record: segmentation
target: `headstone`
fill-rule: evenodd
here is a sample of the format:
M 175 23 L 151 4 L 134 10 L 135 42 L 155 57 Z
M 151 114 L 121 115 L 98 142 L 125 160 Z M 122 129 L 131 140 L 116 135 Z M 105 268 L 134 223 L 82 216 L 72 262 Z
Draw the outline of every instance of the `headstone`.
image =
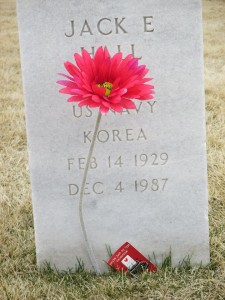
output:
M 37 258 L 38 265 L 42 267 L 46 261 L 61 270 L 76 268 L 77 258 L 90 268 L 90 264 L 85 247 L 79 220 L 79 191 L 98 110 L 86 107 L 80 108 L 75 103 L 68 103 L 66 95 L 59 94 L 59 86 L 55 82 L 60 79 L 59 73 L 65 73 L 63 62 L 72 61 L 74 52 L 80 53 L 82 48 L 93 54 L 99 46 L 106 46 L 111 54 L 121 51 L 125 55 L 131 53 L 150 69 L 149 76 L 155 78 L 152 82 L 156 92 L 154 100 L 143 102 L 134 101 L 138 105 L 136 110 L 124 110 L 121 114 L 110 112 L 102 118 L 85 189 L 84 206 L 84 216 L 90 241 L 102 271 L 106 270 L 107 253 L 106 245 L 114 251 L 127 241 L 146 256 L 154 254 L 158 262 L 171 251 L 173 265 L 177 264 L 188 256 L 193 264 L 201 262 L 205 264 L 209 262 L 207 186 L 203 67 L 201 0 L 175 0 L 171 1 L 157 0 L 126 0 L 122 1 L 76 0 L 55 1 L 51 0 L 17 0 L 20 42 L 29 152 Z

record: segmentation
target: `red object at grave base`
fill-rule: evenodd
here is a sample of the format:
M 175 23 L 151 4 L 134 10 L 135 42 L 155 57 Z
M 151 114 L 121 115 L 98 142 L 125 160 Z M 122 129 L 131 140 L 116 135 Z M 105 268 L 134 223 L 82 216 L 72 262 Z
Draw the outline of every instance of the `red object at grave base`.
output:
M 107 263 L 110 267 L 114 268 L 120 272 L 125 271 L 123 272 L 128 272 L 133 275 L 144 271 L 155 272 L 157 269 L 155 265 L 145 257 L 129 243 L 127 242 L 126 242 L 113 254 Z

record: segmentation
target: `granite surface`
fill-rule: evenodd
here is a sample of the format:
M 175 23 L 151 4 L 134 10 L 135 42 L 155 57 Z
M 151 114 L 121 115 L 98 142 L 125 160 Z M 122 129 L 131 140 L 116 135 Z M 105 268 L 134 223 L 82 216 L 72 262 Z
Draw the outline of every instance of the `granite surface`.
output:
M 137 109 L 133 111 L 124 110 L 121 114 L 110 113 L 102 118 L 85 190 L 84 205 L 84 216 L 91 243 L 102 271 L 107 269 L 105 261 L 108 257 L 105 245 L 110 246 L 113 252 L 127 240 L 145 255 L 155 255 L 158 262 L 171 251 L 174 266 L 189 255 L 193 264 L 201 262 L 206 265 L 209 261 L 208 218 L 204 99 L 201 6 L 201 0 L 175 0 L 167 2 L 160 0 L 99 1 L 95 0 L 84 1 L 70 0 L 61 1 L 45 0 L 17 0 L 20 42 L 28 141 L 37 256 L 38 265 L 42 266 L 46 261 L 60 269 L 75 268 L 79 257 L 89 269 L 90 265 L 85 248 L 79 221 L 78 203 L 80 185 L 98 111 L 86 107 L 80 108 L 75 103 L 67 103 L 67 97 L 58 93 L 59 86 L 55 83 L 59 78 L 58 73 L 64 73 L 63 62 L 73 60 L 73 53 L 81 51 L 82 46 L 91 53 L 101 45 L 106 46 L 111 54 L 121 50 L 124 54 L 131 53 L 150 69 L 156 93 L 154 101 L 137 102 Z

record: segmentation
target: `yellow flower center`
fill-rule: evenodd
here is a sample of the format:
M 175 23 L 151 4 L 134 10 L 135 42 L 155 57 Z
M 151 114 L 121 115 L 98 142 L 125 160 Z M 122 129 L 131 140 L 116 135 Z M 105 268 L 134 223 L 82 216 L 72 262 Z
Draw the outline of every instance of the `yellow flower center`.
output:
M 113 86 L 113 84 L 109 82 L 105 82 L 102 84 L 97 84 L 98 87 L 104 87 L 106 89 L 105 96 L 107 96 L 107 98 L 110 94 L 112 90 Z

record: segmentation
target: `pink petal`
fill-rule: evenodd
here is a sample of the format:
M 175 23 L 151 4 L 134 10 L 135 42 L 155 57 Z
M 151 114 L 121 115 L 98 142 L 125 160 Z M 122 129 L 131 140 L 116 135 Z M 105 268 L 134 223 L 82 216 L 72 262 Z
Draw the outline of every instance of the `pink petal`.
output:
M 98 48 L 94 56 L 94 62 L 97 63 L 102 60 L 103 56 L 104 51 L 103 53 L 103 47 L 102 46 Z
M 77 87 L 77 84 L 74 82 L 69 81 L 65 80 L 60 80 L 56 82 L 58 83 L 58 84 L 73 88 Z
M 71 63 L 69 62 L 65 62 L 64 65 L 67 71 L 73 76 L 76 76 L 74 75 L 79 76 L 80 74 L 80 73 L 77 67 Z
M 94 93 L 100 96 L 104 96 L 106 91 L 107 90 L 103 87 L 99 87 L 95 84 L 93 84 L 92 87 L 93 93 Z
M 118 88 L 120 81 L 120 77 L 118 77 L 114 80 L 116 81 L 113 81 L 113 90 Z
M 103 105 L 106 107 L 110 107 L 110 103 L 106 101 L 102 100 L 101 103 Z
M 59 73 L 57 74 L 67 78 L 68 79 L 72 80 L 73 82 L 74 78 L 75 77 L 71 77 L 66 75 L 62 73 Z
M 111 103 L 117 103 L 121 102 L 121 96 L 116 96 L 114 97 L 110 97 L 109 99 Z
M 101 101 L 99 97 L 100 96 L 94 95 L 92 95 L 92 100 L 95 102 L 100 103 Z
M 91 108 L 95 108 L 100 106 L 100 104 L 98 103 L 92 102 L 87 105 Z
M 59 92 L 65 94 L 69 94 L 73 95 L 77 93 L 72 92 L 71 88 L 66 88 L 68 87 L 64 88 L 63 88 L 59 90 Z
M 139 99 L 140 97 L 141 96 L 137 93 L 139 92 L 135 93 L 127 93 L 124 95 L 122 95 L 126 98 Z
M 69 98 L 68 98 L 67 102 L 78 102 L 82 100 L 82 98 L 78 96 L 73 96 Z
M 111 96 L 120 96 L 126 93 L 127 91 L 127 89 L 126 88 L 122 88 L 122 89 L 115 91 L 111 93 Z
M 140 81 L 143 83 L 153 80 L 153 78 L 144 78 Z
M 92 103 L 93 102 L 89 99 L 88 99 L 81 101 L 78 105 L 79 107 L 86 106 Z
M 100 111 L 103 115 L 104 114 L 108 113 L 109 110 L 110 109 L 102 105 L 101 107 L 100 105 Z
M 79 89 L 71 89 L 71 90 L 74 94 L 85 95 L 87 94 L 87 91 Z
M 74 56 L 76 62 L 79 69 L 82 70 L 83 65 L 84 67 L 84 62 L 82 57 L 77 53 L 75 53 Z
M 122 108 L 121 104 L 115 104 L 111 103 L 110 105 L 111 109 L 112 109 L 117 112 L 122 112 L 123 106 Z
M 135 109 L 136 107 L 135 103 L 133 101 L 126 99 L 123 98 L 121 104 L 124 108 L 129 109 Z
M 136 100 L 150 100 L 154 98 L 152 95 L 147 95 L 149 94 L 141 96 L 140 97 L 140 98 Z

